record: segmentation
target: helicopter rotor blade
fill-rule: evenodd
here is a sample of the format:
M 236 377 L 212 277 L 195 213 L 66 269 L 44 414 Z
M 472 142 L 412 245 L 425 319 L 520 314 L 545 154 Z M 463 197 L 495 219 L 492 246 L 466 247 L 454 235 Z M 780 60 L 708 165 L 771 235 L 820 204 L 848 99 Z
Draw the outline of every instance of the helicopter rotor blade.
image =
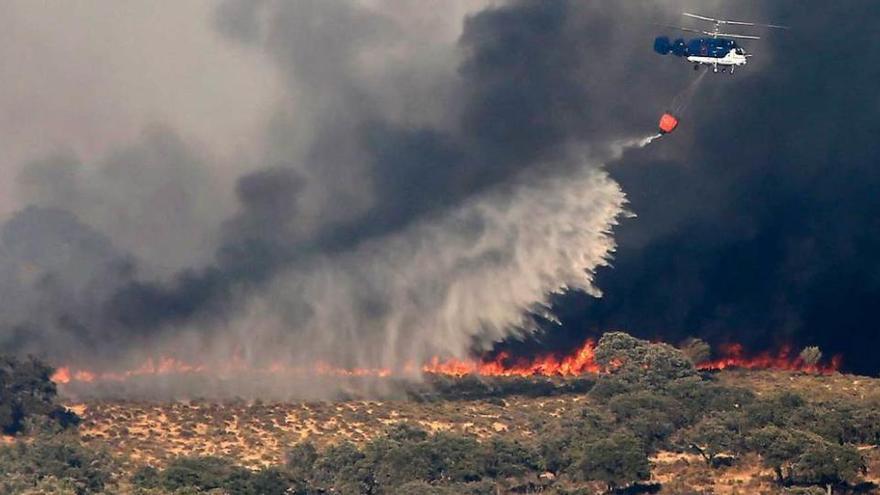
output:
M 683 31 L 695 33 L 709 35 L 714 34 L 706 31 L 683 27 L 679 26 L 663 24 L 653 24 L 660 27 L 670 28 Z
M 723 21 L 716 19 L 699 15 L 686 12 L 681 13 L 685 16 L 701 20 L 718 23 L 722 23 Z
M 790 29 L 788 26 L 769 24 L 747 22 L 721 19 L 717 19 L 686 12 L 683 12 L 682 15 L 689 17 L 714 23 L 717 25 L 730 25 L 751 26 L 786 30 Z
M 751 26 L 786 30 L 791 29 L 787 26 L 771 24 L 753 23 L 738 21 L 722 21 L 722 24 L 736 25 Z
M 736 34 L 724 33 L 712 33 L 713 37 L 714 36 L 730 38 L 747 39 L 756 40 L 762 39 L 758 36 L 746 35 Z

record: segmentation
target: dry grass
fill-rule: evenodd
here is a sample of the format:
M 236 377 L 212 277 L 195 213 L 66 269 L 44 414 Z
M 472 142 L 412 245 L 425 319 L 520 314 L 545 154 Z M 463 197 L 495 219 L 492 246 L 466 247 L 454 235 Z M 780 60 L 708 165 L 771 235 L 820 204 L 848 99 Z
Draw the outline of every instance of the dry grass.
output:
M 510 398 L 503 404 L 487 401 L 448 401 L 425 403 L 406 401 L 380 402 L 376 401 L 296 403 L 191 403 L 99 402 L 72 405 L 84 417 L 79 434 L 85 443 L 98 447 L 105 447 L 132 463 L 160 466 L 173 457 L 183 455 L 215 455 L 233 458 L 243 465 L 253 467 L 282 463 L 286 451 L 295 444 L 307 439 L 321 446 L 345 440 L 363 443 L 383 433 L 390 424 L 407 422 L 430 431 L 446 431 L 473 435 L 481 439 L 501 434 L 508 438 L 527 438 L 533 436 L 535 418 L 544 415 L 558 415 L 584 399 L 575 395 L 541 399 Z
M 543 423 L 590 401 L 584 394 L 532 398 L 516 396 L 489 400 L 416 402 L 406 400 L 290 403 L 200 402 L 174 403 L 96 401 L 69 406 L 84 418 L 79 435 L 87 445 L 106 448 L 121 460 L 126 472 L 144 464 L 160 467 L 174 457 L 184 455 L 212 455 L 228 457 L 249 468 L 283 463 L 285 452 L 299 441 L 310 440 L 320 447 L 346 440 L 361 444 L 381 434 L 391 423 L 406 422 L 433 431 L 450 431 L 486 439 L 498 435 L 508 439 L 530 440 Z M 773 484 L 772 474 L 760 466 L 759 459 L 753 455 L 740 459 L 731 467 L 711 469 L 696 455 L 662 452 L 652 458 L 654 481 L 662 484 L 661 494 L 687 494 L 748 495 L 782 493 Z M 846 375 L 816 376 L 795 373 L 726 371 L 718 374 L 720 382 L 750 388 L 761 396 L 788 390 L 801 393 L 809 400 L 830 400 L 839 399 L 872 400 L 880 398 L 880 380 Z M 877 482 L 880 471 L 880 454 L 872 447 L 863 451 L 869 466 L 868 480 Z

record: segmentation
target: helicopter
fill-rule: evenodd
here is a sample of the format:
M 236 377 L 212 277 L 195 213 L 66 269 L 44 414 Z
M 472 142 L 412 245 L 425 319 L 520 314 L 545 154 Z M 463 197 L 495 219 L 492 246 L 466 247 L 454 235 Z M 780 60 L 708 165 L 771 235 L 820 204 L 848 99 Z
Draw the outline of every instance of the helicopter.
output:
M 672 41 L 666 36 L 657 37 L 654 42 L 654 50 L 663 55 L 671 53 L 694 64 L 694 70 L 698 70 L 702 64 L 713 68 L 715 73 L 724 72 L 729 68 L 732 75 L 736 67 L 745 66 L 750 55 L 737 43 L 736 39 L 759 40 L 759 36 L 721 32 L 721 26 L 725 25 L 748 26 L 776 29 L 790 29 L 786 26 L 717 19 L 691 13 L 683 12 L 683 16 L 703 21 L 714 23 L 714 28 L 710 31 L 674 26 L 663 26 L 688 32 L 698 33 L 708 36 L 696 38 L 686 41 L 680 38 Z

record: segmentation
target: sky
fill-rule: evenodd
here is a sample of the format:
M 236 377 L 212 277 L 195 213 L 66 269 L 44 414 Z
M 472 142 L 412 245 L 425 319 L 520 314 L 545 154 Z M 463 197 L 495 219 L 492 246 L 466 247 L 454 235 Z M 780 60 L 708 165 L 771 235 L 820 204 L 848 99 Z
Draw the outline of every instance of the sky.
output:
M 196 1 L 174 6 L 149 2 L 0 2 L 0 114 L 0 292 L 8 303 L 0 312 L 0 344 L 16 352 L 37 352 L 55 361 L 121 367 L 160 353 L 190 361 L 241 358 L 253 363 L 319 359 L 351 366 L 401 366 L 439 354 L 461 356 L 502 345 L 525 351 L 568 348 L 610 329 L 674 342 L 694 335 L 718 344 L 735 340 L 755 349 L 808 345 L 842 355 L 848 370 L 877 374 L 871 350 L 879 340 L 873 307 L 880 294 L 880 271 L 872 259 L 878 245 L 878 64 L 864 47 L 876 45 L 877 2 L 854 1 L 842 6 L 816 2 L 576 1 L 400 0 Z M 653 37 L 672 33 L 653 24 L 692 23 L 678 14 L 684 11 L 792 26 L 743 45 L 755 56 L 736 76 L 708 74 L 696 89 L 675 133 L 640 148 L 671 101 L 699 75 L 680 59 L 652 52 Z

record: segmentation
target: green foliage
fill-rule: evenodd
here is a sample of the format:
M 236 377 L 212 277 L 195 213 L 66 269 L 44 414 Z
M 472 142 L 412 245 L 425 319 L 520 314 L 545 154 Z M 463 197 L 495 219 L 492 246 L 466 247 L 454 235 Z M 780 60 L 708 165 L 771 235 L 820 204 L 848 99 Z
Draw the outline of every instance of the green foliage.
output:
M 681 427 L 687 422 L 681 404 L 673 398 L 650 391 L 645 390 L 615 396 L 609 400 L 608 407 L 615 416 L 620 426 L 632 432 L 641 442 L 648 451 L 656 450 L 665 444 L 670 435 Z
M 600 379 L 600 384 L 606 376 L 628 385 L 635 385 L 642 389 L 657 390 L 666 390 L 678 380 L 699 380 L 699 376 L 692 362 L 679 350 L 666 344 L 656 344 L 636 338 L 622 332 L 608 332 L 601 337 L 595 350 L 595 361 L 608 373 Z
M 112 462 L 105 454 L 87 450 L 71 439 L 57 438 L 49 440 L 39 439 L 31 444 L 23 442 L 0 448 L 0 473 L 4 474 L 0 480 L 0 493 L 20 493 L 28 488 L 42 484 L 56 488 L 59 494 L 70 488 L 77 495 L 85 495 L 102 492 L 110 479 L 109 468 Z
M 856 448 L 850 445 L 839 445 L 826 442 L 817 442 L 807 446 L 803 453 L 799 456 L 793 466 L 793 474 L 792 478 L 796 483 L 809 484 L 831 484 L 848 483 L 856 481 L 860 474 L 866 471 L 864 461 Z
M 795 415 L 799 409 L 805 406 L 806 402 L 800 395 L 788 392 L 785 392 L 772 398 L 756 401 L 749 405 L 744 409 L 747 421 L 750 426 L 754 428 L 759 428 L 770 425 L 784 427 L 793 415 Z
M 807 445 L 816 441 L 815 437 L 801 431 L 784 429 L 774 425 L 769 425 L 751 432 L 746 441 L 749 449 L 757 453 L 761 456 L 763 464 L 769 468 L 773 469 L 779 483 L 786 483 L 791 480 L 794 464 L 804 452 Z
M 55 384 L 50 379 L 54 369 L 32 356 L 22 361 L 10 356 L 0 356 L 0 432 L 12 435 L 23 431 L 28 421 L 64 428 L 78 424 L 79 418 L 55 403 L 57 392 Z
M 783 492 L 786 495 L 828 495 L 825 489 L 820 487 L 814 486 L 808 486 L 806 487 L 789 487 L 784 489 Z
M 131 477 L 132 485 L 142 489 L 162 488 L 167 491 L 177 493 L 202 493 L 217 490 L 229 495 L 285 495 L 293 493 L 303 493 L 302 489 L 288 472 L 275 468 L 270 468 L 257 471 L 252 471 L 235 465 L 231 460 L 214 457 L 185 457 L 174 460 L 161 472 L 151 468 L 142 468 Z
M 540 461 L 536 452 L 524 445 L 516 441 L 511 441 L 499 438 L 494 438 L 483 447 L 485 459 L 485 475 L 491 478 L 504 478 L 521 476 L 539 469 Z
M 161 483 L 161 479 L 159 471 L 155 467 L 145 466 L 146 467 L 139 468 L 132 476 L 131 480 L 133 485 L 142 488 L 149 489 L 158 488 Z
M 682 408 L 682 412 L 687 418 L 689 423 L 695 422 L 705 415 L 714 412 L 737 412 L 750 405 L 755 401 L 754 393 L 746 389 L 735 387 L 725 386 L 710 382 L 702 382 L 694 383 L 688 379 L 671 384 L 666 393 L 676 399 Z
M 324 487 L 328 488 L 335 486 L 339 488 L 348 487 L 355 489 L 370 485 L 370 478 L 362 469 L 361 465 L 365 456 L 352 442 L 343 442 L 327 449 L 315 463 L 311 475 L 307 478 L 310 486 Z
M 286 465 L 289 472 L 297 479 L 303 480 L 307 478 L 312 471 L 316 462 L 319 457 L 317 450 L 313 443 L 307 441 L 297 444 L 287 453 L 286 460 Z
M 456 495 L 461 492 L 454 491 L 452 488 L 448 487 L 433 485 L 427 482 L 421 480 L 408 482 L 397 487 L 396 492 L 397 495 Z
M 429 436 L 415 435 L 410 432 L 407 436 L 401 437 L 392 435 L 372 441 L 365 446 L 363 467 L 371 472 L 373 482 L 382 487 L 395 487 L 410 481 L 443 482 L 467 482 L 480 480 L 485 472 L 486 461 L 478 443 L 473 438 L 445 433 L 440 433 Z
M 462 490 L 454 493 L 481 493 L 481 479 L 496 480 L 533 473 L 538 469 L 539 459 L 535 452 L 518 442 L 497 439 L 481 444 L 474 437 L 445 433 L 429 434 L 424 430 L 405 424 L 398 424 L 388 429 L 386 434 L 367 443 L 360 449 L 353 444 L 345 442 L 332 446 L 321 452 L 316 452 L 307 444 L 296 445 L 288 457 L 288 466 L 296 469 L 297 477 L 312 489 L 324 492 L 351 493 L 396 493 L 430 487 L 429 493 L 447 493 L 444 489 L 455 486 Z
M 588 392 L 595 384 L 595 378 L 587 376 L 562 380 L 547 377 L 486 377 L 471 375 L 460 377 L 454 377 L 442 375 L 427 375 L 424 388 L 414 387 L 407 391 L 410 398 L 418 401 L 439 400 L 454 400 L 499 399 L 510 396 L 544 397 L 567 394 L 584 393 Z
M 647 454 L 638 440 L 632 434 L 625 432 L 616 432 L 608 437 L 592 442 L 582 446 L 579 453 L 576 457 L 575 472 L 579 477 L 586 480 L 599 481 L 605 483 L 609 491 L 640 481 L 648 479 L 650 475 L 650 466 Z
M 744 442 L 740 429 L 741 420 L 738 415 L 730 413 L 715 413 L 705 417 L 694 425 L 682 431 L 680 435 L 686 447 L 695 451 L 703 458 L 707 465 L 713 466 L 720 454 L 735 454 L 742 450 Z
M 590 407 L 585 407 L 576 413 L 551 424 L 540 433 L 538 441 L 538 451 L 542 469 L 557 474 L 570 468 L 575 462 L 575 456 L 579 454 L 578 448 L 583 445 L 591 443 L 606 437 L 614 430 L 613 418 L 609 415 Z
M 692 337 L 683 341 L 679 348 L 688 359 L 695 365 L 708 361 L 711 356 L 711 348 L 708 343 L 701 339 Z

